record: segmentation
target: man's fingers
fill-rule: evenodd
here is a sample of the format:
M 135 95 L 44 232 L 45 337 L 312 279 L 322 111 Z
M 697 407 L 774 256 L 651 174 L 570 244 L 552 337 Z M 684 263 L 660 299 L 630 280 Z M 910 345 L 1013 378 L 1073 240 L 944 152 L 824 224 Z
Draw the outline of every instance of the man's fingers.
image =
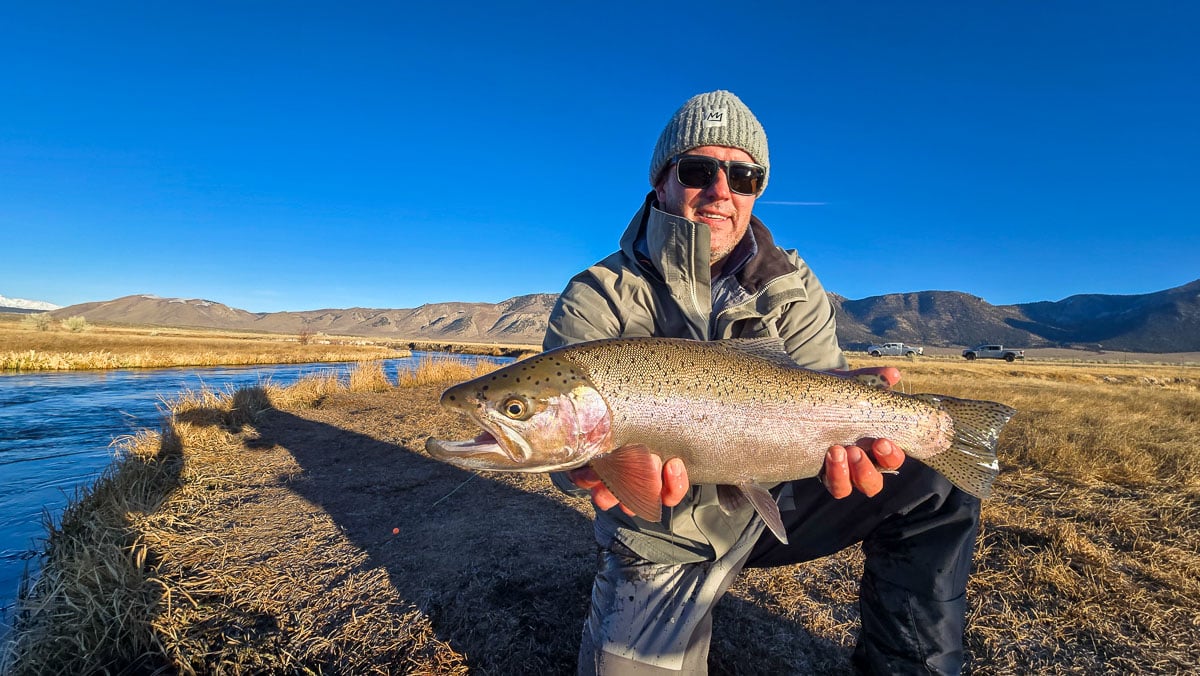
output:
M 827 489 L 834 498 L 840 499 L 848 496 L 853 491 L 847 460 L 847 448 L 840 446 L 832 446 L 827 453 L 825 463 L 824 482 Z
M 665 465 L 663 469 L 663 478 L 662 501 L 664 506 L 672 507 L 680 503 L 688 492 L 690 485 L 685 466 L 680 458 L 671 458 Z
M 567 478 L 579 487 L 586 490 L 590 490 L 601 482 L 597 474 L 587 466 L 567 471 Z
M 895 444 L 889 440 L 880 438 L 882 439 L 876 439 L 867 446 L 871 449 L 871 453 L 878 468 L 884 470 L 896 470 L 901 466 L 906 457 L 903 451 Z
M 866 385 L 883 389 L 890 389 L 898 383 L 901 377 L 900 371 L 895 367 L 870 367 L 841 372 L 837 371 L 833 372 L 854 379 Z
M 620 503 L 607 487 L 601 483 L 591 488 L 592 500 L 596 507 L 605 512 Z
M 882 490 L 884 479 L 871 460 L 863 450 L 857 446 L 851 446 L 846 449 L 846 453 L 849 464 L 850 479 L 854 486 L 868 497 L 874 496 Z
M 690 484 L 686 469 L 681 459 L 673 458 L 659 468 L 662 478 L 661 501 L 664 506 L 674 506 L 680 503 L 690 490 Z M 592 499 L 597 508 L 604 511 L 618 505 L 619 501 L 605 485 L 598 475 L 589 466 L 568 471 L 568 478 L 578 486 L 591 492 Z M 630 515 L 634 513 L 621 505 L 623 511 Z M 658 456 L 654 456 L 656 463 L 661 462 Z
M 874 462 L 876 469 L 890 471 L 898 469 L 903 463 L 906 457 L 902 449 L 889 439 L 881 438 L 861 438 L 854 444 L 863 449 L 870 449 L 869 456 Z
M 598 509 L 605 511 L 620 503 L 594 471 L 589 467 L 586 466 L 568 471 L 567 477 L 580 488 L 590 491 L 592 500 Z
M 879 370 L 878 374 L 882 380 L 886 382 L 887 388 L 894 387 L 899 381 L 901 376 L 898 368 L 894 367 L 884 367 Z

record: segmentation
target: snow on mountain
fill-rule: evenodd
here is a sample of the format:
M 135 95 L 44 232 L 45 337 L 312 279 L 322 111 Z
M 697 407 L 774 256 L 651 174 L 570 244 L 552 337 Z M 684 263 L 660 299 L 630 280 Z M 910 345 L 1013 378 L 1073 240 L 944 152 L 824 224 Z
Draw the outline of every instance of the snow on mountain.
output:
M 48 302 L 15 298 L 10 298 L 0 295 L 0 307 L 17 308 L 16 309 L 49 311 L 58 309 L 62 307 Z

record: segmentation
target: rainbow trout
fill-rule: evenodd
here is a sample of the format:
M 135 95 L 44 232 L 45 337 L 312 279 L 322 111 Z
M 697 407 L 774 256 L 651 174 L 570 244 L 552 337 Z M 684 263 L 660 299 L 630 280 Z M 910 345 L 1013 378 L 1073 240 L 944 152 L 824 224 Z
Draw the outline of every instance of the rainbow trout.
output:
M 717 484 L 722 506 L 731 511 L 747 498 L 778 538 L 787 542 L 778 509 L 767 488 L 783 481 L 818 476 L 830 445 L 850 445 L 862 438 L 887 438 L 973 496 L 986 497 L 999 470 L 995 450 L 1000 431 L 1016 410 L 1002 404 L 927 394 L 910 395 L 878 389 L 854 380 L 798 367 L 786 353 L 780 338 L 740 339 L 707 342 L 665 338 L 622 338 L 585 342 L 557 348 L 447 389 L 440 398 L 441 406 L 466 414 L 485 431 L 471 441 L 426 440 L 429 455 L 464 469 L 545 473 L 590 465 L 618 499 L 640 517 L 654 522 L 661 518 L 661 474 L 649 454 L 682 458 L 692 484 Z

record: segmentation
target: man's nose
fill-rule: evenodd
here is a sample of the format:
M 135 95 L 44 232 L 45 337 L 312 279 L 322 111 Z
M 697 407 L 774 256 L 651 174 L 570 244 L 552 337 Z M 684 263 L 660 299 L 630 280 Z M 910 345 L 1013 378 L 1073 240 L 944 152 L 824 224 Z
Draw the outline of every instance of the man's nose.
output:
M 727 199 L 732 195 L 728 183 L 728 177 L 723 167 L 718 169 L 717 175 L 705 192 L 716 198 Z

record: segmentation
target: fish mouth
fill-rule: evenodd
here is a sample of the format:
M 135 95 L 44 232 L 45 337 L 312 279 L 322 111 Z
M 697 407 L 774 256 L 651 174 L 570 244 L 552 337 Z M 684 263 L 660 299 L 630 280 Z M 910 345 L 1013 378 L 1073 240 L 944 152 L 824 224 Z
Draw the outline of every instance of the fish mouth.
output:
M 426 451 L 433 457 L 461 467 L 476 469 L 485 469 L 518 468 L 528 460 L 530 450 L 523 445 L 519 436 L 503 434 L 503 426 L 471 415 L 472 421 L 485 430 L 472 439 L 463 441 L 440 440 L 430 437 L 426 442 Z

